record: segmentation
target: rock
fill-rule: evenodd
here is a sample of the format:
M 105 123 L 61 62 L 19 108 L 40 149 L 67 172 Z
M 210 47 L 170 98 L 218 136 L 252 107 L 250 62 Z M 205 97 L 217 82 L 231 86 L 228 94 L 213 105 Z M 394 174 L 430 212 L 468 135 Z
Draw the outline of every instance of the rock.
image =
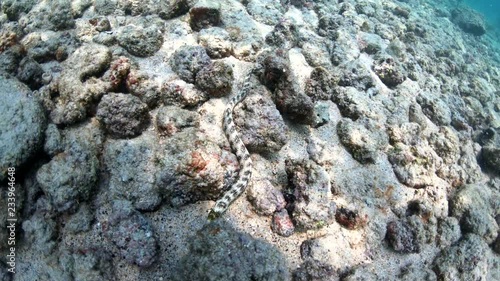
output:
M 90 199 L 93 189 L 96 187 L 100 165 L 97 155 L 102 143 L 102 134 L 97 126 L 93 122 L 76 127 L 65 132 L 64 143 L 64 152 L 58 154 L 53 157 L 51 161 L 41 167 L 37 172 L 36 179 L 44 193 L 45 193 L 54 207 L 58 212 L 62 212 L 75 209 L 79 203 Z
M 50 8 L 50 16 L 48 17 L 49 21 L 52 25 L 52 29 L 56 31 L 74 28 L 75 22 L 71 8 L 71 1 L 65 0 L 61 0 L 59 1 L 55 1 L 51 3 Z
M 286 209 L 282 209 L 282 210 L 275 212 L 272 219 L 271 228 L 275 233 L 284 237 L 288 237 L 292 235 L 294 233 L 294 229 L 295 229 L 292 221 L 288 214 L 287 210 Z
M 105 230 L 105 235 L 118 249 L 123 259 L 130 264 L 135 264 L 142 268 L 151 266 L 157 260 L 157 242 L 151 224 L 148 219 L 132 208 L 131 203 L 127 201 L 115 200 L 113 204 L 112 212 L 109 219 L 109 228 Z
M 45 132 L 45 139 L 44 150 L 49 156 L 53 157 L 57 154 L 63 151 L 64 149 L 62 141 L 62 136 L 60 131 L 57 127 L 56 125 L 51 123 L 47 127 L 46 131 Z
M 472 34 L 476 36 L 480 36 L 486 34 L 486 24 L 483 17 L 477 12 L 472 9 L 465 6 L 460 7 L 456 8 L 452 11 L 451 16 L 451 21 L 458 25 L 464 32 Z
M 74 280 L 93 280 L 97 281 L 104 280 L 112 280 L 118 278 L 115 274 L 115 270 L 112 263 L 112 257 L 108 254 L 104 252 L 97 252 L 77 253 L 73 254 L 70 259 L 71 261 L 66 264 L 74 265 L 71 269 Z
M 417 101 L 420 105 L 424 114 L 433 122 L 437 125 L 444 126 L 450 125 L 451 121 L 451 112 L 447 104 L 441 99 L 434 94 L 422 94 L 417 97 Z
M 247 193 L 247 197 L 258 214 L 269 216 L 284 209 L 286 202 L 281 191 L 276 188 L 269 180 L 258 180 L 256 179 L 249 185 Z
M 260 87 L 254 90 L 249 90 L 250 92 L 243 102 L 235 107 L 234 114 L 234 121 L 241 133 L 241 137 L 248 150 L 252 152 L 274 152 L 278 151 L 285 145 L 288 140 L 288 130 L 281 116 L 270 98 L 266 95 L 254 94 L 267 90 Z
M 399 275 L 397 280 L 406 281 L 426 280 L 427 281 L 436 281 L 438 280 L 436 274 L 430 269 L 426 268 L 422 268 L 421 266 L 414 265 L 412 266 L 406 267 L 402 269 L 402 271 Z
M 140 98 L 143 103 L 147 104 L 149 108 L 155 108 L 160 102 L 161 89 L 161 85 L 152 79 L 146 74 L 142 73 L 138 73 L 137 71 L 131 70 L 126 79 L 126 90 L 131 94 Z
M 172 0 L 170 1 L 162 1 L 159 3 L 159 7 L 158 14 L 162 19 L 167 20 L 186 14 L 189 10 L 189 1 L 187 0 Z
M 354 87 L 358 90 L 363 92 L 364 96 L 366 96 L 366 91 L 370 88 L 374 87 L 375 85 L 371 70 L 367 67 L 365 63 L 358 59 L 354 60 L 341 65 L 340 69 L 338 85 L 345 87 Z
M 393 166 L 393 169 L 399 181 L 408 186 L 414 188 L 421 188 L 432 185 L 435 174 L 436 167 L 441 165 L 440 160 L 436 153 L 428 146 L 424 144 L 407 145 L 402 143 L 395 143 L 392 149 L 389 150 L 388 155 L 389 160 Z
M 120 90 L 124 88 L 127 84 L 128 76 L 130 72 L 131 66 L 130 62 L 128 58 L 121 56 L 123 57 L 119 57 L 110 64 L 110 67 L 103 76 L 103 80 L 110 83 L 110 91 L 115 92 Z
M 273 25 L 277 24 L 285 11 L 285 7 L 282 6 L 280 2 L 276 2 L 271 0 L 254 0 L 249 2 L 246 6 L 248 13 L 257 21 L 269 25 Z
M 200 30 L 198 37 L 199 44 L 204 47 L 208 55 L 213 59 L 222 58 L 230 56 L 232 51 L 232 45 L 231 40 L 229 33 L 225 29 L 218 27 L 211 27 L 204 29 Z
M 196 86 L 205 91 L 212 97 L 220 97 L 228 95 L 231 91 L 234 78 L 233 75 L 233 70 L 231 66 L 227 64 L 222 61 L 217 61 L 212 64 L 208 65 L 200 70 L 196 75 Z
M 317 67 L 312 70 L 309 80 L 308 78 L 305 88 L 305 93 L 311 98 L 313 102 L 320 100 L 330 100 L 333 92 L 337 83 L 338 83 L 338 79 L 329 73 L 329 71 L 322 67 Z
M 314 105 L 310 97 L 308 96 L 302 91 L 294 78 L 289 77 L 287 81 L 280 84 L 280 86 L 273 92 L 273 99 L 279 111 L 288 118 L 296 122 L 301 124 L 314 125 L 316 122 L 316 115 L 314 111 Z
M 220 4 L 218 1 L 210 0 L 201 0 L 196 3 L 189 11 L 191 28 L 196 31 L 200 31 L 202 29 L 219 25 L 220 21 Z
M 159 159 L 158 165 L 160 169 L 157 174 L 157 182 L 166 201 L 171 205 L 177 207 L 203 200 L 214 199 L 219 198 L 225 187 L 225 183 L 232 182 L 234 175 L 226 173 L 228 170 L 234 171 L 238 166 L 236 157 L 224 150 L 221 150 L 218 145 L 207 140 L 205 136 L 193 128 L 187 128 L 171 136 L 166 144 L 160 148 L 160 154 L 165 156 Z
M 174 81 L 169 81 L 163 84 L 161 88 L 160 100 L 166 105 L 175 105 L 183 108 L 186 107 L 193 107 L 200 104 L 204 102 L 208 99 L 208 95 L 203 91 L 199 90 L 192 84 L 187 83 L 182 80 L 172 80 Z
M 282 49 L 278 49 L 273 52 L 268 52 L 263 54 L 259 56 L 258 61 L 260 61 L 263 68 L 261 71 L 260 79 L 262 83 L 266 86 L 272 91 L 274 91 L 282 81 L 285 81 L 290 72 L 289 65 L 290 64 L 286 56 L 286 51 Z
M 477 206 L 474 207 L 465 211 L 460 222 L 461 229 L 463 233 L 472 233 L 476 234 L 484 239 L 486 243 L 490 244 L 495 241 L 499 231 L 499 228 L 494 218 L 487 212 Z
M 160 135 L 171 136 L 182 130 L 186 128 L 193 127 L 198 127 L 200 117 L 198 113 L 173 106 L 163 106 L 158 109 L 156 120 L 156 127 Z
M 368 119 L 359 120 L 355 122 L 345 118 L 340 120 L 337 126 L 337 133 L 341 142 L 351 153 L 354 159 L 355 159 L 361 163 L 375 163 L 378 156 L 379 151 L 384 150 L 388 143 L 388 138 L 379 128 L 382 126 Z
M 403 253 L 420 253 L 423 249 L 424 244 L 430 243 L 434 243 L 437 232 L 437 220 L 430 205 L 421 201 L 414 200 L 409 202 L 406 212 L 404 217 L 400 219 L 391 221 L 387 225 L 385 238 L 389 244 L 396 252 Z
M 10 74 L 15 75 L 16 75 L 18 67 L 21 61 L 26 54 L 26 50 L 23 46 L 19 44 L 16 44 L 2 52 L 0 52 L 0 70 L 2 70 Z
M 25 57 L 20 63 L 17 73 L 17 78 L 22 82 L 28 85 L 31 90 L 37 90 L 43 85 L 42 80 L 42 76 L 44 72 L 41 66 L 33 59 L 29 57 Z
M 148 57 L 154 55 L 161 47 L 163 43 L 163 36 L 161 32 L 157 26 L 153 25 L 145 27 L 139 26 L 134 26 L 130 25 L 122 28 L 117 31 L 117 38 L 119 45 L 125 49 L 131 54 L 140 57 Z
M 481 155 L 483 159 L 484 164 L 490 169 L 500 175 L 500 134 L 492 129 L 488 131 L 490 135 L 487 141 L 485 140 L 481 151 Z
M 384 84 L 391 88 L 393 88 L 404 82 L 406 78 L 406 74 L 405 74 L 403 69 L 393 58 L 389 57 L 389 58 L 382 59 L 377 62 L 375 62 L 373 66 L 373 70 Z
M 459 139 L 456 133 L 452 128 L 448 127 L 442 127 L 439 129 L 439 133 L 434 133 L 430 136 L 429 141 L 438 156 L 440 156 L 445 164 L 450 165 L 456 163 L 460 157 L 461 150 L 460 149 L 461 144 Z
M 82 120 L 87 116 L 87 112 L 93 104 L 105 94 L 110 89 L 111 85 L 94 77 L 103 74 L 108 67 L 111 61 L 111 54 L 108 48 L 101 45 L 93 44 L 85 44 L 77 50 L 68 58 L 64 64 L 65 67 L 59 78 L 54 84 L 52 89 L 47 89 L 52 92 L 48 94 L 50 114 L 51 120 L 56 124 L 72 124 Z
M 298 27 L 290 21 L 276 21 L 273 29 L 269 34 L 267 34 L 265 39 L 266 43 L 274 47 L 279 48 L 285 49 L 287 50 L 292 48 L 297 45 L 298 41 Z M 269 3 L 268 6 L 272 6 L 274 4 Z M 251 1 L 255 3 L 260 1 Z M 267 11 L 266 9 L 262 11 Z
M 361 51 L 362 51 L 368 54 L 373 55 L 380 52 L 382 49 L 383 44 L 383 40 L 379 35 L 371 33 L 366 33 L 362 32 L 358 37 L 358 43 Z
M 43 35 L 45 36 L 37 35 L 30 37 L 30 41 L 26 43 L 27 55 L 39 63 L 47 62 L 55 60 L 61 62 L 67 59 L 70 54 L 74 53 L 77 48 L 81 46 L 81 44 L 73 33 L 69 32 L 47 32 Z M 80 54 L 67 66 L 71 67 L 76 66 L 82 66 L 82 64 L 88 63 L 89 58 L 86 60 L 81 60 L 85 54 L 91 50 L 89 49 L 82 49 L 74 55 Z M 90 54 L 95 55 L 98 60 L 94 61 L 95 63 L 99 63 L 99 58 L 98 53 L 104 51 L 97 47 L 101 45 L 92 46 L 94 47 L 96 52 Z M 103 65 L 100 63 L 95 66 Z M 86 50 L 86 52 L 81 52 L 82 50 Z M 78 67 L 74 68 L 78 70 Z
M 438 228 L 437 244 L 442 248 L 446 248 L 456 243 L 460 239 L 461 235 L 460 227 L 459 222 L 455 217 L 447 217 L 439 221 Z
M 264 41 L 258 25 L 248 13 L 246 9 L 241 9 L 239 5 L 225 5 L 221 7 L 220 18 L 221 24 L 230 35 L 233 42 L 232 51 L 232 55 L 236 58 L 241 60 L 253 62 L 263 45 Z
M 19 18 L 21 14 L 26 13 L 25 14 L 29 12 L 37 3 L 37 1 L 35 0 L 24 0 L 20 1 L 16 0 L 4 0 L 1 7 L 2 8 L 2 12 L 6 14 L 9 20 L 13 21 L 17 21 Z
M 293 274 L 293 281 L 308 281 L 312 280 L 317 281 L 324 281 L 337 280 L 338 276 L 332 266 L 326 263 L 315 260 L 311 258 L 307 258 L 299 267 Z
M 347 117 L 351 119 L 356 120 L 362 117 L 367 117 L 373 119 L 378 119 L 381 114 L 382 109 L 370 97 L 365 91 L 360 91 L 353 87 L 341 87 L 339 91 L 332 96 L 332 100 L 338 106 L 341 113 L 343 117 Z
M 396 252 L 405 253 L 419 253 L 421 249 L 421 246 L 417 238 L 417 234 L 415 230 L 406 222 L 402 221 L 392 221 L 387 224 L 387 230 L 385 238 L 389 243 L 389 244 Z
M 294 198 L 290 203 L 292 219 L 299 230 L 317 229 L 332 223 L 334 219 L 336 208 L 335 203 L 330 200 L 331 195 L 330 190 L 331 190 L 330 181 L 328 174 L 322 167 L 309 160 L 302 161 L 286 160 L 285 164 L 290 186 L 289 194 Z
M 367 220 L 366 216 L 364 217 L 360 214 L 359 214 L 358 210 L 352 210 L 342 207 L 341 207 L 337 209 L 335 216 L 336 221 L 342 226 L 350 230 L 354 230 L 366 225 Z
M 97 109 L 97 116 L 100 121 L 102 121 L 107 132 L 112 136 L 116 138 L 123 138 L 134 137 L 142 133 L 149 121 L 149 117 L 147 105 L 141 102 L 139 98 L 128 94 L 116 93 L 109 93 L 102 98 Z
M 136 209 L 142 211 L 153 211 L 158 207 L 162 200 L 155 176 L 157 168 L 155 162 L 156 144 L 157 140 L 149 135 L 143 135 L 139 137 L 129 140 L 111 140 L 106 143 L 103 154 L 104 162 L 110 175 L 109 184 L 110 195 L 115 199 L 124 199 L 131 202 Z
M 71 216 L 67 222 L 65 226 L 65 230 L 69 231 L 71 233 L 77 233 L 86 232 L 91 229 L 92 221 L 94 220 L 94 216 L 93 212 L 87 204 L 82 204 L 79 209 L 78 212 Z
M 173 281 L 190 280 L 248 281 L 249 280 L 262 281 L 282 281 L 289 280 L 290 278 L 284 257 L 279 251 L 269 244 L 251 237 L 250 235 L 236 231 L 228 224 L 221 220 L 207 224 L 192 237 L 189 241 L 189 254 L 181 258 L 179 266 L 173 277 Z
M 41 148 L 46 122 L 45 113 L 36 95 L 32 95 L 29 89 L 23 84 L 5 75 L 0 74 L 0 98 L 5 101 L 0 104 L 0 111 L 1 115 L 0 122 L 0 182 L 5 179 L 8 167 L 13 167 L 17 168 L 23 164 Z
M 50 207 L 50 204 L 45 197 L 40 197 L 36 203 L 36 210 L 34 214 L 22 222 L 22 228 L 24 235 L 24 240 L 26 244 L 30 246 L 35 253 L 42 257 L 54 252 L 57 245 L 56 239 L 58 235 L 57 230 L 57 224 L 55 220 L 53 211 Z M 38 262 L 35 260 L 31 262 Z
M 487 244 L 479 237 L 473 234 L 467 234 L 454 246 L 444 249 L 433 262 L 435 272 L 439 280 L 492 280 L 490 276 L 494 273 L 495 270 L 491 268 L 493 264 L 489 265 L 489 261 L 490 251 Z
M 211 64 L 211 61 L 204 48 L 200 46 L 187 46 L 177 49 L 170 59 L 170 65 L 172 68 L 178 75 L 181 79 L 189 83 L 195 83 L 195 78 L 198 72 L 205 67 Z
M 477 183 L 479 184 L 469 184 L 462 187 L 458 190 L 454 197 L 452 197 L 449 203 L 450 205 L 450 214 L 456 218 L 461 219 L 464 214 L 468 211 L 478 208 L 484 209 L 485 212 L 493 216 L 495 208 L 492 202 L 498 201 L 498 195 L 494 195 L 489 188 L 485 185 Z

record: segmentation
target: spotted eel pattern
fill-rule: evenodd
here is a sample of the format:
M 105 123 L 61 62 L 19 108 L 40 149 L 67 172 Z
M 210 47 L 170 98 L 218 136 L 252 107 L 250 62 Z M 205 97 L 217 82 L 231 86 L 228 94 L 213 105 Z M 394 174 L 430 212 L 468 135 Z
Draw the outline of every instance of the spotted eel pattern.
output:
M 247 94 L 251 83 L 250 84 L 251 72 L 246 77 L 237 95 L 232 98 L 225 110 L 223 120 L 223 129 L 233 151 L 236 155 L 239 162 L 240 168 L 237 178 L 231 187 L 215 204 L 208 216 L 208 220 L 211 221 L 221 216 L 228 208 L 231 203 L 242 194 L 251 178 L 252 170 L 252 162 L 250 155 L 243 142 L 240 138 L 233 120 L 233 115 L 232 113 L 235 106 L 243 100 L 244 100 Z

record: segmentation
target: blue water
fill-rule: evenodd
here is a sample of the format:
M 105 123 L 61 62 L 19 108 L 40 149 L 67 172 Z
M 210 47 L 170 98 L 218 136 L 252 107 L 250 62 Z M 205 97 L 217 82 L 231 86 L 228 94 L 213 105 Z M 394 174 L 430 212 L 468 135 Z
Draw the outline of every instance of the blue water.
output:
M 500 0 L 466 0 L 462 2 L 471 7 L 479 12 L 483 15 L 490 25 L 500 30 Z

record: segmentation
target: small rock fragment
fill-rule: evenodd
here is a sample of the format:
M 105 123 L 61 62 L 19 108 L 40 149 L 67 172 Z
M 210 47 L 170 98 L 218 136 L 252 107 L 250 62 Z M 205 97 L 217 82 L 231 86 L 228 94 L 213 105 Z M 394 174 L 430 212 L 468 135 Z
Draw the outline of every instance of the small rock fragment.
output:
M 141 102 L 139 98 L 128 94 L 116 93 L 109 93 L 103 97 L 98 106 L 97 112 L 97 116 L 104 124 L 107 132 L 112 136 L 118 138 L 124 138 L 137 136 L 144 130 L 149 121 L 149 117 L 147 105 Z
M 337 125 L 337 132 L 342 143 L 342 144 L 348 148 L 354 158 L 361 163 L 375 163 L 379 151 L 383 150 L 388 143 L 388 139 L 385 133 L 379 129 L 381 125 L 377 124 L 369 119 L 363 119 L 355 122 L 347 118 L 343 118 Z
M 201 0 L 196 3 L 189 11 L 190 17 L 190 24 L 192 29 L 196 31 L 200 31 L 201 29 L 219 25 L 220 21 L 220 4 L 218 1 L 210 0 Z
M 210 58 L 203 47 L 199 46 L 186 46 L 176 50 L 170 59 L 170 65 L 180 78 L 189 83 L 194 83 L 196 75 L 200 70 L 207 66 L 211 64 Z
M 146 27 L 134 26 L 130 25 L 124 27 L 118 31 L 117 38 L 119 45 L 125 49 L 131 54 L 140 57 L 148 57 L 154 55 L 161 47 L 163 43 L 163 36 L 161 32 L 157 26 L 153 25 Z
M 233 75 L 233 70 L 231 66 L 227 64 L 222 61 L 217 61 L 212 64 L 206 66 L 199 71 L 196 75 L 196 85 L 201 89 L 205 91 L 212 97 L 220 97 L 228 95 L 232 91 Z
M 166 105 L 176 105 L 182 107 L 193 107 L 207 100 L 208 96 L 205 92 L 198 89 L 192 84 L 186 82 L 182 80 L 172 80 L 174 81 L 169 81 L 162 85 L 161 89 L 160 100 Z
M 25 57 L 19 64 L 19 66 L 17 74 L 17 78 L 29 86 L 31 90 L 37 90 L 43 85 L 42 80 L 42 76 L 44 71 L 40 65 L 33 59 L 29 57 Z
M 286 203 L 282 193 L 268 180 L 254 180 L 248 188 L 247 195 L 248 200 L 251 202 L 257 213 L 264 215 L 271 215 L 281 210 L 285 207 Z
M 366 223 L 366 218 L 362 217 L 357 210 L 351 210 L 344 207 L 342 207 L 337 209 L 335 217 L 337 222 L 338 223 L 344 227 L 350 230 L 354 230 L 357 229 L 362 226 Z
M 230 36 L 228 32 L 222 28 L 218 27 L 212 27 L 203 29 L 199 32 L 198 41 L 199 39 L 199 44 L 205 48 L 207 53 L 210 57 L 214 59 L 227 57 L 231 55 L 232 49 L 232 45 Z
M 116 199 L 125 199 L 131 202 L 136 209 L 142 211 L 153 211 L 158 207 L 162 199 L 159 188 L 156 183 L 155 175 L 157 168 L 155 164 L 156 139 L 148 135 L 142 135 L 134 139 L 122 140 L 108 140 L 105 145 L 103 156 L 109 175 L 109 186 L 110 196 Z
M 288 129 L 282 117 L 270 98 L 266 95 L 256 94 L 251 94 L 261 92 L 260 89 L 267 91 L 264 87 L 260 87 L 252 91 L 240 105 L 236 106 L 234 114 L 234 121 L 240 130 L 243 142 L 249 151 L 254 152 L 274 152 L 278 151 L 285 145 L 288 140 Z
M 316 229 L 321 228 L 333 222 L 336 209 L 335 203 L 331 201 L 330 196 L 331 188 L 328 174 L 323 168 L 312 161 L 308 160 L 301 161 L 297 160 L 286 160 L 285 164 L 290 186 L 290 191 L 291 197 L 295 199 L 289 203 L 291 210 L 292 218 L 297 227 L 302 230 Z
M 407 223 L 403 221 L 392 221 L 387 224 L 386 238 L 389 243 L 393 249 L 397 252 L 406 253 L 416 253 L 420 252 L 420 245 L 417 239 L 415 230 Z
M 459 221 L 454 217 L 447 217 L 439 221 L 438 228 L 437 242 L 440 247 L 445 248 L 450 246 L 459 240 L 461 236 Z
M 114 243 L 122 256 L 128 263 L 137 265 L 140 267 L 149 267 L 157 260 L 157 242 L 150 222 L 141 214 L 133 208 L 130 202 L 117 200 L 113 202 L 113 209 L 109 221 L 110 227 L 105 230 L 105 236 Z
M 294 232 L 294 226 L 292 221 L 290 218 L 286 209 L 282 209 L 282 210 L 275 212 L 273 215 L 271 226 L 272 230 L 279 235 L 286 237 L 287 237 L 291 236 Z
M 374 64 L 373 69 L 377 75 L 381 80 L 384 84 L 391 88 L 395 87 L 403 82 L 406 78 L 404 71 L 401 66 L 399 66 L 393 58 L 388 58 L 378 62 Z

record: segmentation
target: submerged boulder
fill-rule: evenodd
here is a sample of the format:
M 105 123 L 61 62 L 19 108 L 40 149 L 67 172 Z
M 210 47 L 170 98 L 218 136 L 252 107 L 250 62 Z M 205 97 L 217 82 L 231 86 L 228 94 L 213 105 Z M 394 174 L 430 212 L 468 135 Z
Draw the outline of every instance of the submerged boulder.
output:
M 464 7 L 460 7 L 452 10 L 451 20 L 461 28 L 464 32 L 472 34 L 478 36 L 484 35 L 486 32 L 486 24 L 483 18 L 480 14 L 469 8 Z

